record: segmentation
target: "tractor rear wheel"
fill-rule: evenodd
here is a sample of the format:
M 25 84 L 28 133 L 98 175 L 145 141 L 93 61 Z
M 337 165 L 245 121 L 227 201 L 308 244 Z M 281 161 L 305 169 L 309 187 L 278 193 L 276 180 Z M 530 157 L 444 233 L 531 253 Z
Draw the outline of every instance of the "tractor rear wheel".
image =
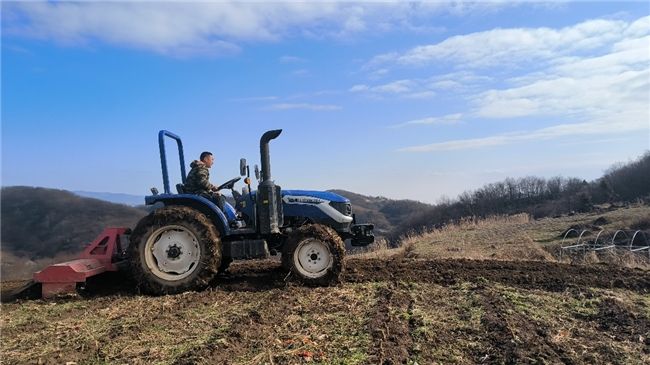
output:
M 199 290 L 205 288 L 214 277 L 221 263 L 221 243 L 218 231 L 205 215 L 193 209 L 186 207 L 170 206 L 156 210 L 140 221 L 132 233 L 129 245 L 131 269 L 133 275 L 141 290 L 154 295 L 173 294 L 191 290 Z
M 291 233 L 285 244 L 282 255 L 283 266 L 290 271 L 290 276 L 305 284 L 315 286 L 327 286 L 338 282 L 344 269 L 345 246 L 339 235 L 332 228 L 322 225 L 315 224 L 303 226 Z
M 218 269 L 218 273 L 225 273 L 228 269 L 230 265 L 233 261 L 232 258 L 230 258 L 222 257 L 221 262 L 221 263 Z

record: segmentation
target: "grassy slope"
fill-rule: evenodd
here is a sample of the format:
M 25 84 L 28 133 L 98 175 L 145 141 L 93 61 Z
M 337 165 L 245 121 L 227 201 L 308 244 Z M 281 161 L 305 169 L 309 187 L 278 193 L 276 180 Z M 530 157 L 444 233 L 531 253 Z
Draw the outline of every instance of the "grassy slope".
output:
M 92 298 L 74 297 L 47 303 L 41 300 L 4 304 L 0 314 L 2 359 L 7 363 L 45 362 L 110 363 L 239 363 L 243 364 L 328 363 L 334 364 L 399 363 L 505 363 L 548 362 L 643 364 L 650 362 L 650 301 L 647 270 L 608 268 L 601 265 L 580 268 L 549 262 L 549 276 L 566 267 L 572 269 L 559 283 L 530 285 L 524 280 L 536 272 L 523 268 L 509 271 L 500 279 L 489 272 L 472 274 L 468 264 L 454 258 L 469 256 L 480 258 L 555 260 L 552 248 L 559 233 L 572 224 L 591 223 L 597 216 L 574 216 L 531 222 L 521 217 L 448 228 L 410 239 L 412 251 L 406 249 L 376 252 L 348 260 L 348 273 L 343 283 L 333 288 L 308 288 L 284 284 L 282 273 L 273 270 L 273 262 L 256 269 L 247 263 L 234 264 L 232 276 L 208 291 L 156 298 L 136 295 L 128 291 L 98 295 Z M 627 225 L 625 221 L 649 213 L 648 207 L 606 213 L 613 226 Z M 439 257 L 449 257 L 459 270 L 402 271 L 411 267 L 421 267 Z M 617 276 L 641 278 L 641 284 L 627 289 L 617 283 Z M 576 280 L 576 272 L 590 273 L 605 281 Z M 609 269 L 612 273 L 612 285 L 603 276 Z M 380 270 L 395 265 L 388 275 Z
M 638 221 L 644 219 L 650 222 L 650 206 L 635 206 L 629 208 L 554 218 L 547 218 L 532 220 L 525 214 L 506 217 L 494 217 L 476 222 L 466 221 L 456 225 L 448 226 L 416 237 L 408 238 L 404 242 L 415 244 L 417 254 L 422 257 L 512 260 L 571 261 L 568 257 L 560 255 L 560 247 L 564 232 L 571 227 L 583 227 L 597 233 L 599 227 L 608 232 L 628 228 Z M 587 255 L 586 260 L 593 263 L 602 261 L 624 266 L 650 269 L 650 261 L 641 256 L 630 255 L 622 250 L 613 256 L 608 250 L 598 255 Z M 593 225 L 598 218 L 603 218 L 609 223 L 598 225 Z M 570 235 L 564 245 L 575 243 L 576 238 Z M 585 234 L 585 238 L 594 237 Z

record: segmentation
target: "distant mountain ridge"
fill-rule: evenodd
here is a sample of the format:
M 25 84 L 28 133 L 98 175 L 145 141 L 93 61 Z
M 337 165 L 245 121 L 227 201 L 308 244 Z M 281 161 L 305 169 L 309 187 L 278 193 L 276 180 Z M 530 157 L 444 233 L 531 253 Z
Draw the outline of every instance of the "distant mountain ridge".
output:
M 71 192 L 79 196 L 97 199 L 107 201 L 112 203 L 121 204 L 132 206 L 144 205 L 144 196 L 121 193 L 101 192 L 75 191 Z
M 357 220 L 361 223 L 371 223 L 375 224 L 377 234 L 383 236 L 387 235 L 407 219 L 413 214 L 420 213 L 432 207 L 432 205 L 413 200 L 399 199 L 392 199 L 380 196 L 374 197 L 339 189 L 327 190 L 350 199 L 353 206 L 353 211 L 357 216 Z M 114 203 L 135 206 L 144 205 L 144 196 L 119 193 L 76 191 L 74 193 L 78 195 L 98 199 Z M 227 199 L 231 195 L 226 192 Z
M 4 253 L 26 257 L 31 260 L 69 253 L 78 252 L 106 227 L 120 226 L 133 228 L 139 219 L 148 213 L 143 207 L 128 206 L 134 204 L 142 205 L 144 198 L 134 195 L 115 193 L 79 192 L 35 187 L 14 186 L 1 188 L 2 208 L 1 213 L 2 223 L 1 246 Z M 385 236 L 411 215 L 429 207 L 428 204 L 406 200 L 394 200 L 382 197 L 372 197 L 341 190 L 330 190 L 351 199 L 358 223 L 375 223 L 377 236 Z
M 369 196 L 338 189 L 328 190 L 343 196 L 350 200 L 353 208 L 353 212 L 356 216 L 358 223 L 373 223 L 375 226 L 375 234 L 378 236 L 387 236 L 394 230 L 400 226 L 414 215 L 418 215 L 434 206 L 422 202 L 411 200 L 401 199 L 399 200 L 386 198 L 381 196 L 377 197 Z
M 2 201 L 1 210 L 1 246 L 3 251 L 34 259 L 48 257 L 67 252 L 79 252 L 86 244 L 90 242 L 106 227 L 128 227 L 133 228 L 140 218 L 147 214 L 146 209 L 139 209 L 121 204 L 116 204 L 92 198 L 81 197 L 68 191 L 34 187 L 15 186 L 11 187 L 3 187 L 0 192 Z

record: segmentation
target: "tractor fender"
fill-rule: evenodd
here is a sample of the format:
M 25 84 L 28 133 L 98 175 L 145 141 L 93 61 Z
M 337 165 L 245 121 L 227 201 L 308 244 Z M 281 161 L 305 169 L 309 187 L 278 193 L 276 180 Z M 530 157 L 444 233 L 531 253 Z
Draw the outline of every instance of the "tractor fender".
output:
M 197 210 L 204 214 L 215 226 L 222 237 L 230 236 L 230 229 L 225 214 L 211 201 L 201 196 L 192 194 L 161 194 L 153 196 L 148 196 L 144 199 L 147 205 L 152 205 L 160 202 L 166 206 L 186 206 Z

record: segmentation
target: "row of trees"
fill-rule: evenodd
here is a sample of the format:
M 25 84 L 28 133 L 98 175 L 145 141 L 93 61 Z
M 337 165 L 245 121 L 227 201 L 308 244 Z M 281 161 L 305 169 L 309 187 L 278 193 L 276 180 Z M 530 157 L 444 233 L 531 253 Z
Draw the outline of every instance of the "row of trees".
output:
M 583 212 L 591 210 L 595 204 L 610 202 L 629 202 L 640 199 L 650 199 L 650 150 L 633 162 L 615 165 L 608 169 L 602 177 L 591 182 L 576 178 L 555 177 L 547 178 L 531 176 L 520 178 L 508 178 L 502 181 L 488 184 L 476 190 L 462 193 L 457 199 L 444 201 L 425 211 L 413 215 L 391 233 L 391 238 L 395 239 L 409 232 L 435 227 L 470 216 L 481 217 L 498 214 L 511 214 L 526 212 L 537 218 L 562 214 L 570 212 Z
M 627 201 L 631 201 L 641 197 L 647 197 L 650 193 L 650 150 L 641 157 L 635 161 L 625 164 L 617 164 L 608 169 L 605 174 L 598 182 L 601 191 L 606 194 L 605 198 L 609 200 Z
M 555 177 L 548 179 L 532 176 L 517 179 L 509 178 L 503 181 L 488 184 L 477 190 L 461 194 L 458 198 L 457 203 L 464 207 L 468 215 L 479 216 L 494 214 L 501 214 L 528 208 L 532 205 L 578 193 L 584 189 L 587 182 L 576 178 Z

